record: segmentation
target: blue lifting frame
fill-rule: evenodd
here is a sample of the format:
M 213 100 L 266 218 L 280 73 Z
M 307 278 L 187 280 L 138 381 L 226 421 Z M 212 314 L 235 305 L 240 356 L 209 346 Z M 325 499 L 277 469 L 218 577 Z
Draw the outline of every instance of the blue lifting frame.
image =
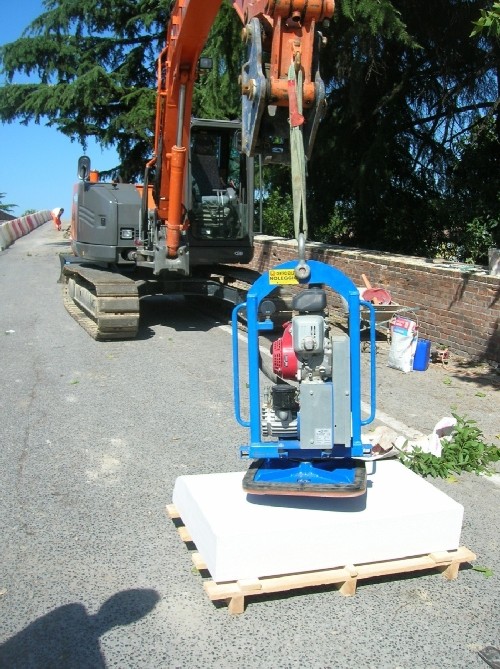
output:
M 307 280 L 299 280 L 299 285 L 320 284 L 330 287 L 346 301 L 348 309 L 348 330 L 350 346 L 351 383 L 350 387 L 352 431 L 351 443 L 342 446 L 332 445 L 332 449 L 301 449 L 297 439 L 283 439 L 275 441 L 262 441 L 261 430 L 261 402 L 259 372 L 259 333 L 273 330 L 274 325 L 270 319 L 258 321 L 259 303 L 278 287 L 270 281 L 270 272 L 263 273 L 248 291 L 246 302 L 236 306 L 232 313 L 232 335 L 234 402 L 235 418 L 240 425 L 250 429 L 249 445 L 240 447 L 240 456 L 255 459 L 290 459 L 306 461 L 339 458 L 345 459 L 361 457 L 369 452 L 369 445 L 364 445 L 361 438 L 361 428 L 374 420 L 376 407 L 375 374 L 375 311 L 372 304 L 360 299 L 359 291 L 353 282 L 338 269 L 317 261 L 312 260 L 305 262 L 311 273 Z M 361 413 L 360 305 L 370 309 L 370 415 L 362 420 Z M 241 414 L 238 338 L 238 315 L 246 308 L 248 343 L 249 420 L 244 419 Z M 277 265 L 273 270 L 294 270 L 298 264 L 295 260 Z

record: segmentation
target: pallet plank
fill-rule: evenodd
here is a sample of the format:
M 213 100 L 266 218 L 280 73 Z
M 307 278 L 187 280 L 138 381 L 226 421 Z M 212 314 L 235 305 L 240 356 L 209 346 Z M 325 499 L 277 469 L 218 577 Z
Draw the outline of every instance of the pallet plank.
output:
M 245 600 L 244 596 L 239 596 L 239 595 L 231 598 L 228 604 L 228 610 L 230 614 L 235 615 L 242 614 L 244 611 Z
M 244 611 L 245 597 L 254 595 L 269 594 L 320 586 L 334 585 L 343 596 L 355 596 L 358 581 L 374 578 L 434 569 L 441 572 L 444 577 L 449 580 L 457 578 L 460 565 L 475 560 L 477 555 L 463 546 L 455 550 L 436 552 L 428 554 L 359 565 L 348 565 L 315 571 L 280 575 L 218 583 L 210 579 L 204 581 L 203 587 L 208 597 L 213 601 L 227 600 L 229 613 L 238 615 Z M 193 562 L 199 571 L 208 569 L 201 555 L 196 551 L 191 554 Z M 184 542 L 192 541 L 187 528 L 182 525 L 176 528 Z M 168 516 L 173 519 L 179 519 L 180 515 L 174 505 L 170 504 L 166 508 Z
M 182 526 L 178 528 L 177 527 L 179 535 L 181 538 L 183 542 L 187 543 L 192 541 L 190 534 L 188 530 L 185 526 Z
M 207 570 L 207 566 L 205 561 L 202 557 L 198 551 L 196 551 L 192 553 L 192 561 L 194 565 L 198 570 L 198 571 L 202 571 Z
M 166 507 L 166 512 L 168 516 L 172 519 L 176 518 L 180 518 L 180 515 L 175 505 L 173 504 L 167 504 Z

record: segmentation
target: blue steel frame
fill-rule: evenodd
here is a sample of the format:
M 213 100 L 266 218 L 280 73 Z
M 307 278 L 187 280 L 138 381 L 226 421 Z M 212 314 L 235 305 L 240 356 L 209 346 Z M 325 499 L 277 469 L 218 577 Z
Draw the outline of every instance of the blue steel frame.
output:
M 235 417 L 239 424 L 250 429 L 250 444 L 240 448 L 241 457 L 262 458 L 286 458 L 293 453 L 293 457 L 304 460 L 338 458 L 360 457 L 367 452 L 368 447 L 363 445 L 361 438 L 361 427 L 372 422 L 375 416 L 376 399 L 375 382 L 375 311 L 372 304 L 360 299 L 359 292 L 354 283 L 338 269 L 317 261 L 310 260 L 306 263 L 310 270 L 310 277 L 305 281 L 298 282 L 305 287 L 309 284 L 322 284 L 330 287 L 346 300 L 348 307 L 348 328 L 350 344 L 351 376 L 351 402 L 352 436 L 350 446 L 342 449 L 334 448 L 330 450 L 300 449 L 300 441 L 292 439 L 262 442 L 261 437 L 261 407 L 259 373 L 259 332 L 271 331 L 274 325 L 270 320 L 258 321 L 259 303 L 278 287 L 275 283 L 271 285 L 269 272 L 264 273 L 253 285 L 248 292 L 246 302 L 238 305 L 232 310 L 233 380 Z M 361 371 L 360 348 L 360 305 L 367 307 L 370 313 L 370 414 L 366 419 L 361 419 Z M 241 414 L 238 339 L 238 315 L 244 308 L 247 312 L 249 413 L 249 420 L 242 419 Z M 295 269 L 297 262 L 291 261 L 275 266 L 275 270 Z

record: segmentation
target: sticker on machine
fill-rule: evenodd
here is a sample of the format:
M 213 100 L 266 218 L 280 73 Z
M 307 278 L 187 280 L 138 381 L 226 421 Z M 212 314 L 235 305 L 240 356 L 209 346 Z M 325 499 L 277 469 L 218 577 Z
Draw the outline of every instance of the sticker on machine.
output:
M 331 428 L 316 428 L 314 432 L 314 445 L 320 447 L 327 447 L 331 448 L 332 442 L 332 432 Z
M 293 269 L 275 269 L 269 271 L 269 283 L 272 285 L 285 285 L 298 284 L 298 281 L 296 277 Z

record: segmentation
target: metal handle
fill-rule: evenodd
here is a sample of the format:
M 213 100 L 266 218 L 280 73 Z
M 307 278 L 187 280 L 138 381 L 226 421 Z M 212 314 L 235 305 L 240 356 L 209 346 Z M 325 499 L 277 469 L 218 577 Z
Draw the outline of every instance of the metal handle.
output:
M 375 321 L 376 314 L 374 306 L 370 303 L 360 299 L 360 304 L 369 309 L 370 317 L 370 398 L 370 415 L 365 419 L 361 420 L 361 425 L 364 426 L 370 423 L 374 420 L 376 411 L 376 356 L 376 319 Z
M 250 427 L 250 420 L 244 420 L 241 416 L 240 391 L 239 366 L 238 332 L 238 313 L 247 306 L 246 302 L 238 305 L 232 310 L 232 341 L 233 363 L 233 383 L 234 411 L 235 417 L 238 423 L 242 426 L 248 428 Z

